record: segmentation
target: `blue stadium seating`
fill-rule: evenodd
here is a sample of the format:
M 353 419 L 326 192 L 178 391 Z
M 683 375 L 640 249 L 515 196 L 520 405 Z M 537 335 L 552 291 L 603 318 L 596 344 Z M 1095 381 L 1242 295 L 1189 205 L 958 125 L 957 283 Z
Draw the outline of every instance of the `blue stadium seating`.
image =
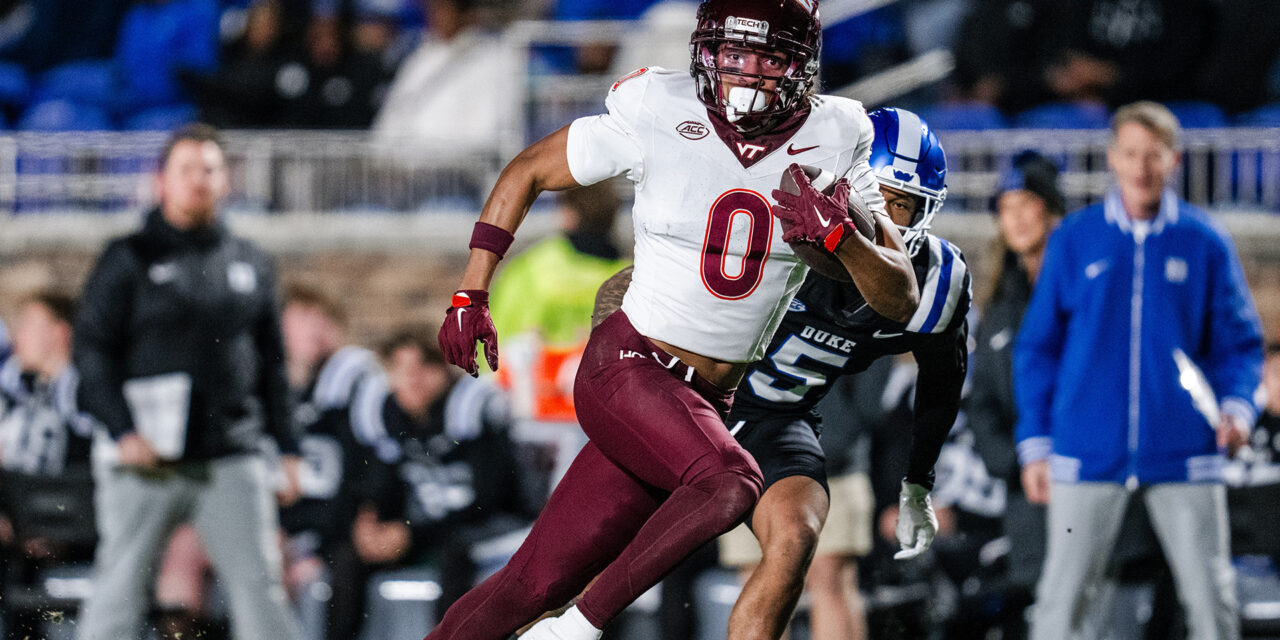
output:
M 1183 128 L 1215 128 L 1228 126 L 1228 119 L 1222 108 L 1215 104 L 1202 101 L 1173 101 L 1164 104 L 1175 114 Z
M 998 108 L 982 102 L 945 102 L 920 109 L 918 113 L 932 128 L 944 131 L 953 130 L 985 130 L 1006 128 L 1008 124 L 1005 118 Z
M 1235 120 L 1235 124 L 1240 126 L 1259 127 L 1280 127 L 1280 103 L 1273 103 L 1239 115 Z
M 1057 102 L 1042 105 L 1028 109 L 1018 114 L 1014 120 L 1015 126 L 1022 128 L 1047 129 L 1094 129 L 1109 127 L 1109 113 L 1107 107 L 1101 103 L 1083 102 Z
M 192 105 L 184 104 L 166 106 L 151 108 L 126 117 L 121 126 L 121 130 L 138 131 L 169 131 L 198 120 L 198 109 Z
M 26 104 L 30 97 L 31 91 L 31 83 L 28 75 L 24 68 L 19 65 L 10 63 L 0 63 L 0 105 L 8 105 L 21 106 Z
M 111 111 L 114 98 L 119 92 L 115 64 L 108 60 L 86 60 L 66 64 L 49 70 L 37 77 L 31 102 L 37 102 L 63 100 L 100 108 Z
M 33 105 L 24 113 L 17 126 L 19 130 L 47 132 L 68 131 L 88 131 L 109 130 L 113 128 L 110 116 L 103 108 L 62 99 L 42 101 Z

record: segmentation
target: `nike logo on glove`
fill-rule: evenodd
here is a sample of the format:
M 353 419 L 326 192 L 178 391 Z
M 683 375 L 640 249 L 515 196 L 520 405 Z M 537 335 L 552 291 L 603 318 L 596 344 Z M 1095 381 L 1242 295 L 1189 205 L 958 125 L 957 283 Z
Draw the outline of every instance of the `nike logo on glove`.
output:
M 831 222 L 830 220 L 823 216 L 817 206 L 815 204 L 815 212 L 817 216 L 820 223 L 825 227 L 830 226 Z
M 462 316 L 466 309 L 467 308 L 459 307 L 456 316 L 458 324 L 459 331 L 463 331 L 462 320 Z
M 794 148 L 794 145 L 789 145 L 787 149 L 788 155 L 795 155 L 818 148 L 821 145 L 815 145 L 798 149 Z

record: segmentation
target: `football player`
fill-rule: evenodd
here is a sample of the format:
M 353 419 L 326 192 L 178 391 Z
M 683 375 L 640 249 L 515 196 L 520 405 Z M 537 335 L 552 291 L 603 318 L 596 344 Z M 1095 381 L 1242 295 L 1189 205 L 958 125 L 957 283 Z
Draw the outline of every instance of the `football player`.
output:
M 920 301 L 914 273 L 899 231 L 885 221 L 875 243 L 853 231 L 847 200 L 852 197 L 884 219 L 883 203 L 868 161 L 873 133 L 863 107 L 853 100 L 812 95 L 821 38 L 817 6 L 812 0 L 707 0 L 699 8 L 690 73 L 643 68 L 616 81 L 606 97 L 607 114 L 579 119 L 523 151 L 503 171 L 472 234 L 470 261 L 440 331 L 441 347 L 450 361 L 475 375 L 475 343 L 482 340 L 490 367 L 497 368 L 496 337 L 487 312 L 488 284 L 517 227 L 539 191 L 574 188 L 624 174 L 635 183 L 634 221 L 636 234 L 634 278 L 620 308 L 592 332 L 576 377 L 574 400 L 579 421 L 590 440 L 560 482 L 526 542 L 505 568 L 457 601 L 428 639 L 503 639 L 544 612 L 563 605 L 598 575 L 592 589 L 563 615 L 537 623 L 525 638 L 571 640 L 599 638 L 602 626 L 695 549 L 740 522 L 761 494 L 761 470 L 722 425 L 735 389 L 750 361 L 759 360 L 807 271 L 781 236 L 783 218 L 791 224 L 786 239 L 828 248 L 843 262 L 873 307 L 901 323 L 909 321 Z M 804 177 L 798 181 L 806 207 L 782 207 L 768 197 L 789 166 L 799 161 L 844 177 L 830 196 L 818 193 Z
M 912 353 L 919 367 L 910 459 L 901 488 L 897 534 L 902 550 L 894 557 L 913 558 L 929 547 L 938 525 L 929 498 L 937 456 L 957 415 L 967 364 L 967 313 L 971 296 L 970 273 L 958 248 L 927 232 L 945 197 L 946 164 L 943 149 L 929 127 L 913 112 L 888 108 L 869 113 L 876 132 L 869 159 L 890 214 L 906 241 L 920 289 L 921 305 L 907 321 L 888 318 L 870 308 L 856 286 L 810 273 L 792 302 L 763 359 L 752 365 L 738 390 L 727 423 L 732 433 L 763 469 L 765 491 L 749 521 L 763 552 L 730 617 L 729 640 L 780 638 L 794 610 L 816 549 L 823 562 L 841 564 L 821 572 L 836 579 L 850 574 L 857 550 L 843 546 L 860 537 L 849 531 L 838 532 L 851 540 L 819 539 L 832 502 L 856 503 L 858 496 L 828 491 L 824 454 L 819 442 L 820 420 L 814 409 L 838 377 L 862 372 L 880 357 Z M 817 640 L 857 638 L 858 616 L 852 611 L 821 611 L 815 598 L 813 633 Z M 611 312 L 608 300 L 626 288 L 626 270 L 605 283 L 598 297 L 597 319 Z

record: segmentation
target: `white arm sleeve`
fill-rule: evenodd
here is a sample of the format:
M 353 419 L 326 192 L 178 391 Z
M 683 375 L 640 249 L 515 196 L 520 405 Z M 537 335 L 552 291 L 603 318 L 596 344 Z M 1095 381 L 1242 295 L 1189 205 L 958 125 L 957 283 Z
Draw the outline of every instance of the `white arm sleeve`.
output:
M 570 125 L 566 152 L 570 171 L 576 182 L 583 186 L 592 184 L 626 173 L 631 180 L 638 182 L 643 178 L 643 158 L 639 141 L 624 123 L 612 113 L 601 115 L 579 118 Z
M 869 163 L 871 145 L 874 137 L 874 129 L 866 116 L 862 115 L 860 119 L 860 136 L 855 150 L 852 164 L 848 172 L 844 177 L 850 182 L 851 188 L 861 196 L 863 201 L 872 212 L 883 216 L 887 216 L 884 197 L 879 190 L 879 185 L 872 168 Z

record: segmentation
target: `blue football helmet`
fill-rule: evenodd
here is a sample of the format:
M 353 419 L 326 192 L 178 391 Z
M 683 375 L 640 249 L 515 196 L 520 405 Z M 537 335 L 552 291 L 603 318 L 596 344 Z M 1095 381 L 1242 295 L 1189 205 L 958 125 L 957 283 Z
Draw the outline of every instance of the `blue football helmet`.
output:
M 870 153 L 870 164 L 880 185 L 923 198 L 922 205 L 909 225 L 899 227 L 910 254 L 914 255 L 922 243 L 935 215 L 942 206 L 946 196 L 946 162 L 944 150 L 929 126 L 914 112 L 896 108 L 881 108 L 869 113 L 875 134 Z

